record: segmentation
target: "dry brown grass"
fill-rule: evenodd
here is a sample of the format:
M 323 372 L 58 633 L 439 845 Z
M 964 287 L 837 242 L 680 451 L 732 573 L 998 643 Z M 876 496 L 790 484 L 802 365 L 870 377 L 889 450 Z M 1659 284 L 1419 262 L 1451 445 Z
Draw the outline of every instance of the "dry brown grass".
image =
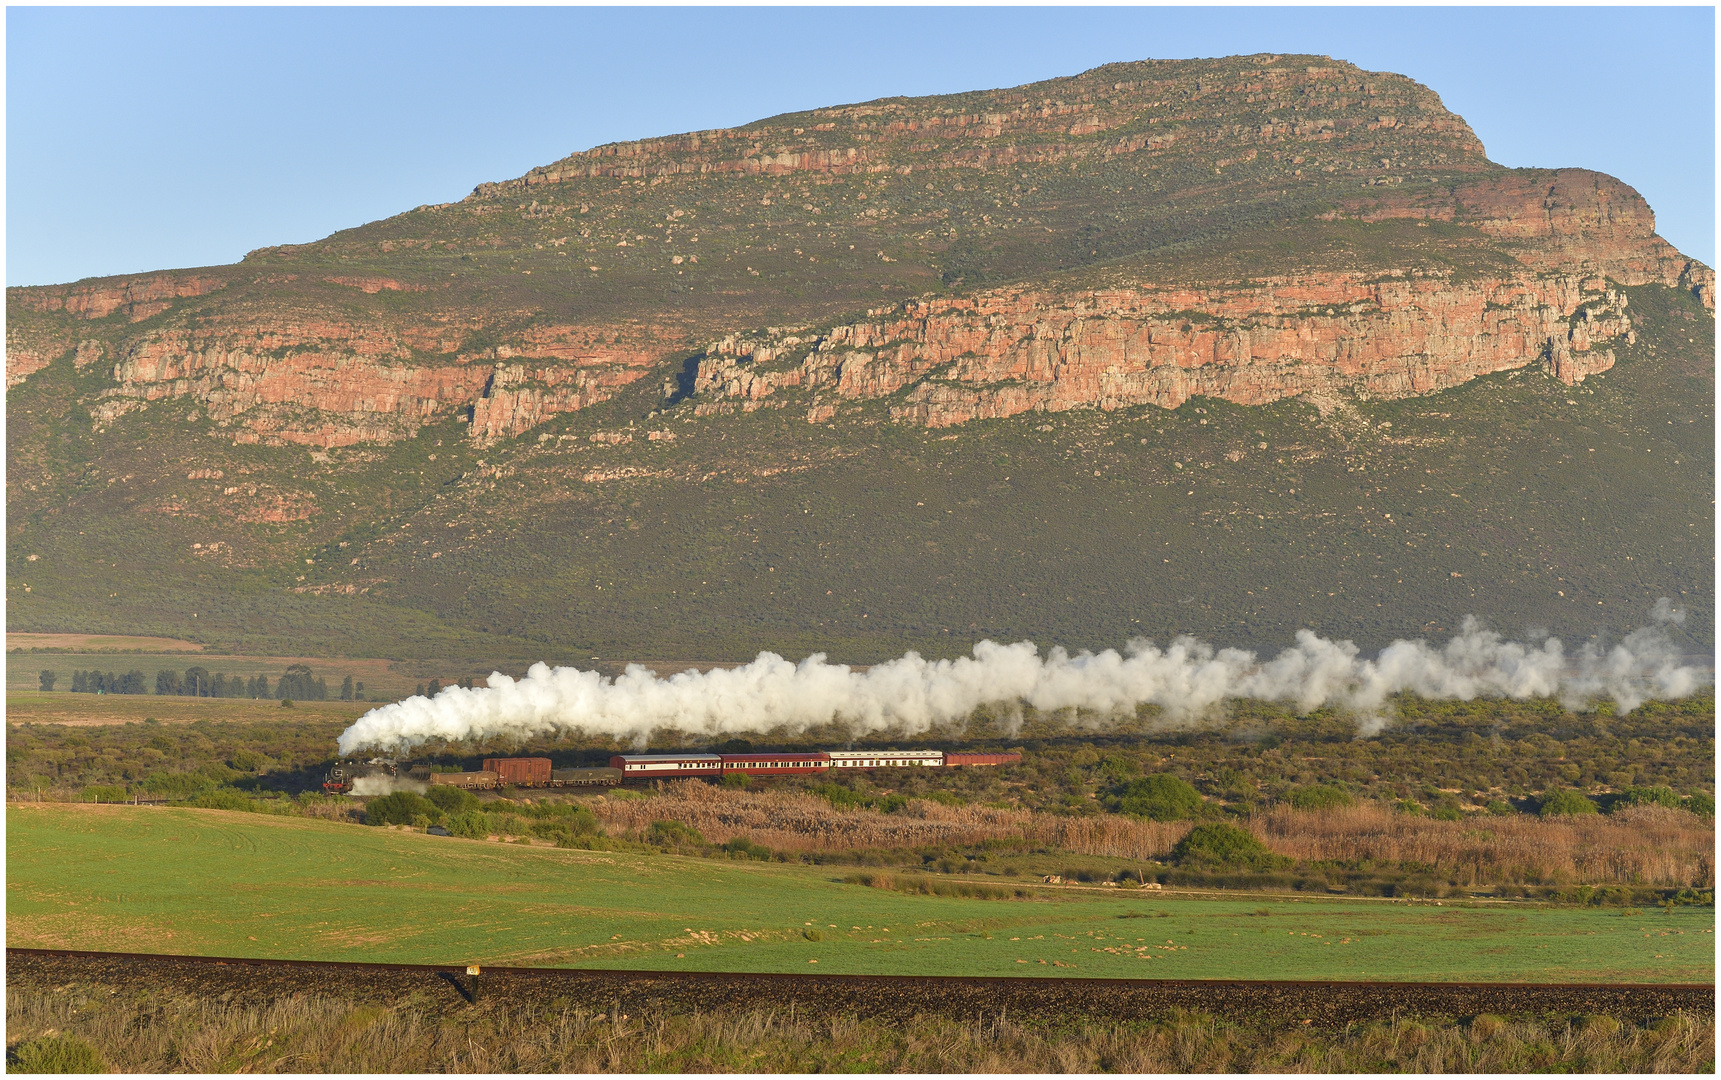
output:
M 1118 817 L 1077 818 L 975 805 L 952 807 L 928 800 L 912 800 L 903 811 L 888 814 L 868 809 L 837 809 L 821 797 L 786 790 L 756 793 L 716 787 L 696 781 L 677 781 L 666 785 L 662 793 L 646 799 L 607 799 L 590 805 L 611 833 L 645 829 L 655 820 L 675 820 L 694 827 L 711 842 L 723 843 L 738 836 L 786 852 L 871 850 L 976 844 L 991 840 L 1009 840 L 1081 854 L 1147 859 L 1166 855 L 1192 824 L 1143 822 Z
M 1466 886 L 1502 883 L 1562 884 L 1573 883 L 1713 888 L 1714 879 L 1714 825 L 1685 811 L 1641 806 L 1606 816 L 1542 819 L 1525 815 L 1472 817 L 1462 821 L 1439 821 L 1368 804 L 1344 809 L 1305 811 L 1281 806 L 1252 817 L 1247 824 L 1275 853 L 1313 862 L 1419 863 Z M 1166 858 L 1192 826 L 1191 822 L 1146 822 L 1113 815 L 1076 817 L 980 806 L 953 807 L 915 799 L 901 812 L 888 814 L 868 809 L 838 809 L 817 796 L 787 791 L 752 792 L 721 788 L 694 781 L 677 781 L 648 798 L 593 800 L 591 807 L 611 834 L 641 831 L 657 820 L 675 820 L 694 827 L 715 844 L 742 837 L 784 852 L 881 850 L 933 846 L 960 846 L 1001 840 L 1077 854 L 1141 860 Z
M 1499 882 L 1582 883 L 1712 888 L 1714 884 L 1714 825 L 1685 811 L 1658 807 L 1635 807 L 1614 814 L 1546 819 L 1517 815 L 1444 821 L 1400 813 L 1373 804 L 1348 808 L 1306 812 L 1280 806 L 1253 817 L 1249 825 L 1276 853 L 1307 861 L 1417 862 L 1469 886 Z
M 597 1012 L 571 1007 L 532 1010 L 483 1005 L 451 1015 L 406 1002 L 379 1005 L 322 997 L 282 1000 L 263 1006 L 226 1006 L 213 1001 L 8 990 L 8 1061 L 35 1040 L 70 1035 L 85 1041 L 119 1072 L 799 1072 L 832 1071 L 920 1072 L 1319 1072 L 1364 1071 L 1467 1072 L 1708 1072 L 1715 1052 L 1713 1020 L 1677 1016 L 1647 1028 L 1604 1019 L 1572 1022 L 1482 1017 L 1470 1022 L 1404 1020 L 1351 1026 L 1341 1031 L 1257 1029 L 1198 1014 L 1180 1014 L 1153 1023 L 922 1017 L 902 1024 L 842 1017 L 812 1017 L 763 1008 L 692 1014 Z

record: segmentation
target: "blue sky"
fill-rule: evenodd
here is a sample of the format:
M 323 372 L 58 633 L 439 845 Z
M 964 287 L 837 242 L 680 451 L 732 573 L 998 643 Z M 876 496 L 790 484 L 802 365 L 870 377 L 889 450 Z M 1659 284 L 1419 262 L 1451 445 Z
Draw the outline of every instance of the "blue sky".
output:
M 610 141 L 737 124 L 778 113 L 843 102 L 1016 85 L 1122 60 L 1276 52 L 1318 53 L 1421 80 L 1473 125 L 1493 159 L 1509 166 L 1582 166 L 1618 175 L 1650 199 L 1663 235 L 1687 253 L 1714 265 L 1714 11 L 1709 8 L 225 8 L 12 8 L 7 16 L 7 284 L 40 284 L 100 275 L 232 262 L 254 247 L 312 239 L 421 204 L 462 198 L 480 181 L 511 178 L 572 151 Z

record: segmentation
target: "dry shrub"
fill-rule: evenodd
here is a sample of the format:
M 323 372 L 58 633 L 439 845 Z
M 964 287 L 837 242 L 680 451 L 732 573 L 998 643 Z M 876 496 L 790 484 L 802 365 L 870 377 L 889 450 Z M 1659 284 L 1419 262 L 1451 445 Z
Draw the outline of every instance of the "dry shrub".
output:
M 1462 821 L 1444 821 L 1396 812 L 1373 803 L 1359 806 L 1308 812 L 1278 807 L 1251 817 L 1251 828 L 1278 854 L 1311 861 L 1369 860 L 1387 863 L 1418 862 L 1467 885 L 1519 881 L 1546 883 L 1574 882 L 1712 888 L 1714 881 L 1714 827 L 1686 811 L 1653 806 L 1631 808 L 1611 815 L 1543 819 L 1524 815 L 1472 818 Z

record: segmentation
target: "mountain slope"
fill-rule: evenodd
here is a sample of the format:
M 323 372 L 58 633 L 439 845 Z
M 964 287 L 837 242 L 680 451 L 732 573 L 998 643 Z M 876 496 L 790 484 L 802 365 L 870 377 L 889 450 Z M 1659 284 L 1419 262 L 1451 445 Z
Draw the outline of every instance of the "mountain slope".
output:
M 1274 646 L 1301 624 L 1368 642 L 1449 626 L 1466 611 L 1579 636 L 1635 623 L 1656 595 L 1685 596 L 1695 644 L 1711 641 L 1713 274 L 1657 238 L 1648 206 L 1625 184 L 1584 170 L 1502 170 L 1426 87 L 1315 56 L 1123 64 L 1024 88 L 814 110 L 735 129 L 595 148 L 468 197 L 221 267 L 8 291 L 9 596 L 13 629 L 141 630 L 274 647 L 558 658 L 624 654 L 723 658 L 767 646 L 868 660 L 914 646 L 950 653 L 987 634 L 1090 646 L 1181 631 Z

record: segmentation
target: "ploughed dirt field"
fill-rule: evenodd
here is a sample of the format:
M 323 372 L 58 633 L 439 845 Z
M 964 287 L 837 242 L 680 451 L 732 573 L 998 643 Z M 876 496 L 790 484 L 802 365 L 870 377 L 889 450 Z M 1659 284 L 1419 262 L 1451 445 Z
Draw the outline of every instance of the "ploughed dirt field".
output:
M 148 991 L 165 999 L 200 999 L 228 1005 L 257 1005 L 314 995 L 381 1004 L 412 1003 L 432 1013 L 456 1014 L 564 1004 L 582 1009 L 687 1013 L 729 1009 L 781 1008 L 809 1014 L 901 1021 L 932 1014 L 959 1020 L 1001 1016 L 1120 1021 L 1163 1018 L 1177 1010 L 1193 1010 L 1258 1027 L 1299 1026 L 1339 1027 L 1356 1022 L 1413 1017 L 1454 1019 L 1484 1015 L 1552 1017 L 1603 1014 L 1640 1025 L 1680 1013 L 1696 1017 L 1714 1017 L 1713 985 L 1547 985 L 996 978 L 668 973 L 486 967 L 475 979 L 459 967 L 244 960 L 22 949 L 8 949 L 6 959 L 7 987 L 38 992 Z

